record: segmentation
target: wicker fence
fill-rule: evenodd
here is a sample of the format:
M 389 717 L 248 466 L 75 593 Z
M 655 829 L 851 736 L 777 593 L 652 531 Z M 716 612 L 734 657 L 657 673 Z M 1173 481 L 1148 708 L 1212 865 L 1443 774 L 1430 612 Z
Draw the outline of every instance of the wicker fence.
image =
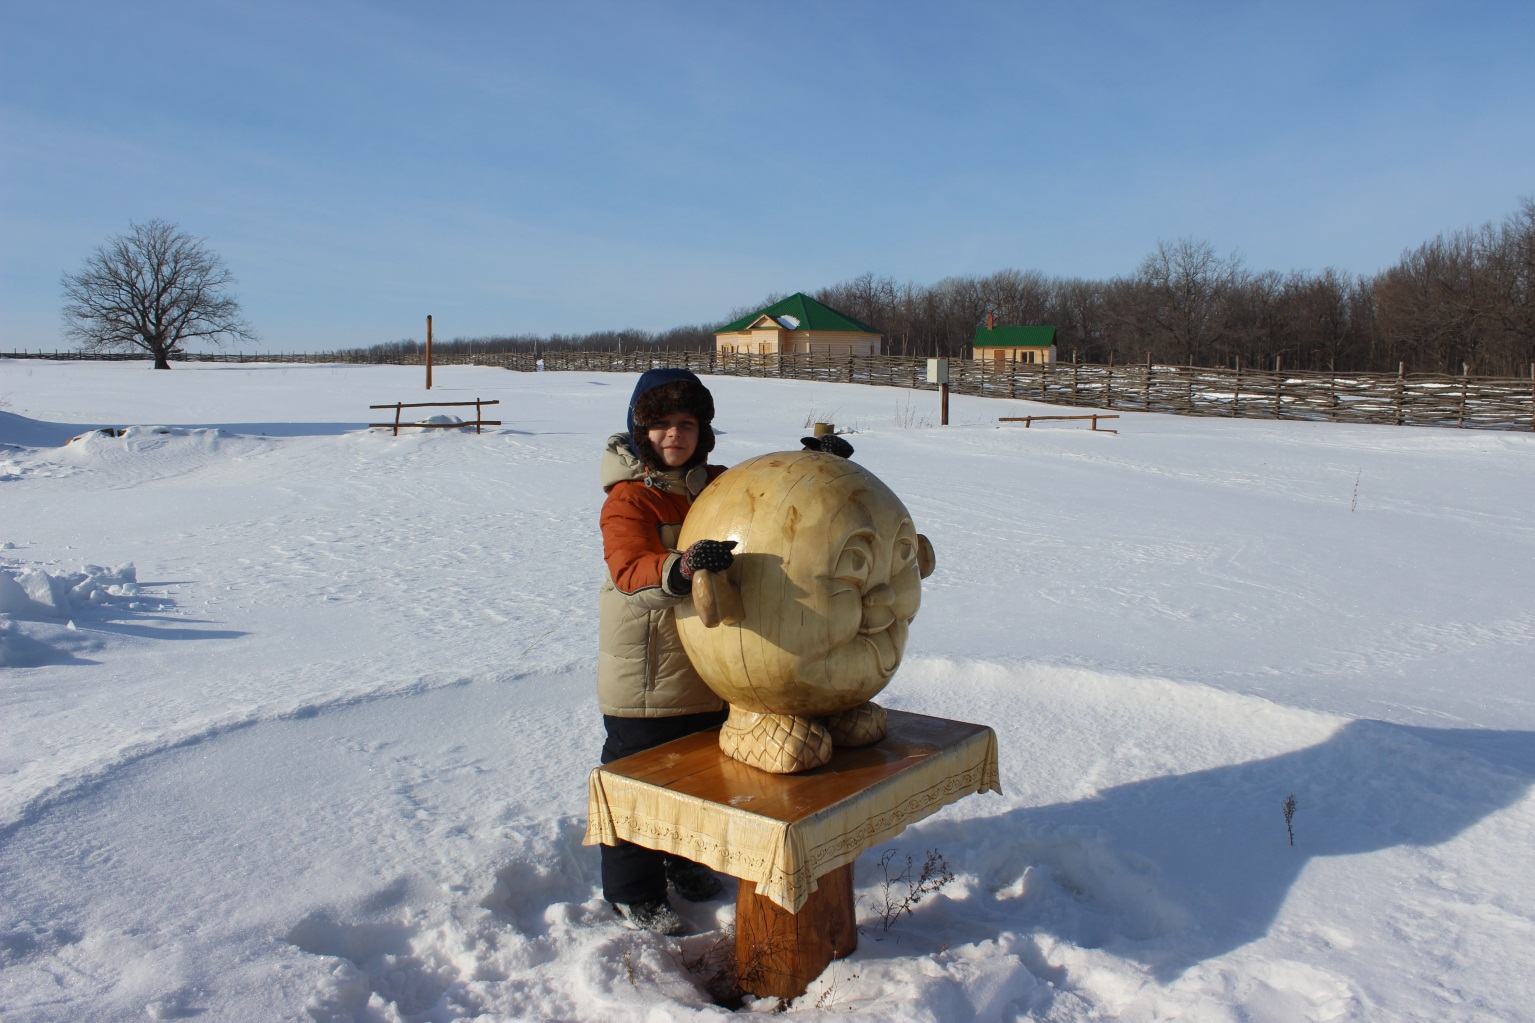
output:
M 1145 365 L 1027 364 L 950 360 L 950 386 L 952 393 L 1039 401 L 1048 404 L 1183 415 L 1535 430 L 1535 371 L 1530 379 L 1410 374 L 1329 374 Z M 695 353 L 604 353 L 555 351 L 542 356 L 544 370 L 637 371 L 660 366 L 682 367 L 709 374 L 830 381 L 926 389 L 926 359 L 888 356 L 845 357 Z M 480 356 L 475 361 L 526 370 L 534 367 L 532 355 Z
M 1033 400 L 1055 405 L 1207 416 L 1473 428 L 1535 430 L 1535 368 L 1530 379 L 1417 374 L 1337 374 L 1147 365 L 1116 366 L 1077 364 L 1034 365 L 950 359 L 950 391 L 960 394 Z M 936 390 L 926 382 L 926 360 L 912 357 L 718 354 L 713 352 L 598 352 L 556 350 L 539 353 L 491 353 L 434 357 L 434 365 L 485 365 L 520 371 L 638 372 L 657 367 L 687 368 L 702 374 L 827 381 Z M 189 355 L 186 362 L 336 363 L 344 360 L 337 354 L 248 355 L 219 353 Z M 0 357 L 82 359 L 81 353 L 0 353 Z M 420 355 L 390 359 L 393 364 L 422 364 Z M 144 358 L 113 355 L 97 359 Z

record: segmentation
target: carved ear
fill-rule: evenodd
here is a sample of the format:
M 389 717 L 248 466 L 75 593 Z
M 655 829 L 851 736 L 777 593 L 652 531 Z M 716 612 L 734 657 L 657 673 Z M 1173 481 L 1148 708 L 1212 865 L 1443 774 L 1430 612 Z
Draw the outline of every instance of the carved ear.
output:
M 918 533 L 917 538 L 918 551 L 917 556 L 920 577 L 924 579 L 931 575 L 936 566 L 936 554 L 930 541 L 924 534 Z

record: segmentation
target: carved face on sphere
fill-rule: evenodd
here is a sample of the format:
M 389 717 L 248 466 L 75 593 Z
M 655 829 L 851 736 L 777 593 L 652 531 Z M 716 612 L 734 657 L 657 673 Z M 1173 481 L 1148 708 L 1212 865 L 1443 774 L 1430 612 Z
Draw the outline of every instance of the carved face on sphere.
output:
M 855 462 L 822 453 L 805 451 L 763 455 L 736 466 L 707 487 L 687 515 L 679 542 L 681 549 L 698 539 L 737 540 L 736 559 L 728 574 L 740 590 L 746 618 L 739 624 L 706 629 L 688 601 L 678 607 L 678 629 L 691 661 L 713 690 L 733 705 L 758 712 L 812 716 L 830 714 L 859 705 L 883 690 L 901 661 L 909 624 L 921 605 L 917 533 L 903 504 L 879 479 Z

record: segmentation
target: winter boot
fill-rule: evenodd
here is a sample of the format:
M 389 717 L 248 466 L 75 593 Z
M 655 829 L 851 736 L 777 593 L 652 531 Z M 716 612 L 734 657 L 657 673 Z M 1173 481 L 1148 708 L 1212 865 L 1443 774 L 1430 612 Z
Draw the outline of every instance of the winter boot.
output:
M 679 935 L 685 930 L 685 924 L 665 899 L 654 902 L 626 903 L 610 903 L 630 928 L 663 935 Z
M 665 871 L 668 882 L 682 899 L 695 903 L 709 901 L 719 896 L 723 889 L 723 885 L 711 870 L 695 862 L 677 857 L 668 857 L 665 861 Z

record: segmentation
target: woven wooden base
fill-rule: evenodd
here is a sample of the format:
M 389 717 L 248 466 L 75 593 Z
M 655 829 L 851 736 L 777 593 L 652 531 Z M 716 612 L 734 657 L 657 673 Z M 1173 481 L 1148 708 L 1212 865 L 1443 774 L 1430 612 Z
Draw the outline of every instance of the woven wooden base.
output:
M 732 706 L 726 724 L 720 729 L 720 749 L 730 758 L 774 774 L 792 774 L 822 766 L 832 758 L 833 741 L 825 726 L 813 718 L 789 715 L 756 713 Z
M 870 701 L 848 710 L 826 717 L 824 723 L 836 747 L 857 747 L 870 745 L 885 739 L 887 732 L 887 715 L 883 708 Z

